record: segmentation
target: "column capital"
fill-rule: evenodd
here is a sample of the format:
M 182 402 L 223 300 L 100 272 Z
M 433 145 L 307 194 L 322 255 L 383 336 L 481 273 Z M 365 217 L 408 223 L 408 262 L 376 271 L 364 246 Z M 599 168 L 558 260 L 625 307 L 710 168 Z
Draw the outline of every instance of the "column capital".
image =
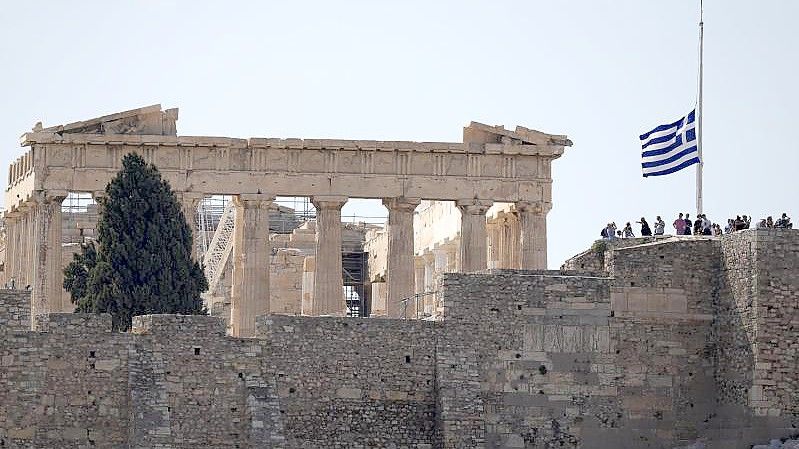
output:
M 424 268 L 425 264 L 425 260 L 423 256 L 414 256 L 414 267 L 417 269 Z
M 531 213 L 539 215 L 548 213 L 552 209 L 552 204 L 547 202 L 541 202 L 519 201 L 515 203 L 515 208 L 517 212 L 524 213 Z
M 382 203 L 386 208 L 390 210 L 394 210 L 404 212 L 413 212 L 418 205 L 420 204 L 421 200 L 420 198 L 395 197 L 393 198 L 383 198 Z
M 337 195 L 319 195 L 311 197 L 311 201 L 314 206 L 317 210 L 322 209 L 340 209 L 347 201 L 349 197 Z
M 17 220 L 21 215 L 20 211 L 16 208 L 12 210 L 7 210 L 3 212 L 3 218 L 7 220 Z
M 98 190 L 100 191 L 95 191 L 91 192 L 92 198 L 96 201 L 97 201 L 101 198 L 105 198 L 106 197 L 106 193 L 105 190 Z
M 474 198 L 476 199 L 461 199 L 456 201 L 456 205 L 462 213 L 472 215 L 485 215 L 488 210 L 493 204 L 493 200 L 483 200 Z
M 36 193 L 37 196 L 39 196 L 41 202 L 61 202 L 67 197 L 69 193 L 67 190 L 62 190 L 50 189 L 48 190 L 44 190 Z
M 240 194 L 233 197 L 233 200 L 236 205 L 246 209 L 253 208 L 268 208 L 272 203 L 275 197 L 268 194 Z

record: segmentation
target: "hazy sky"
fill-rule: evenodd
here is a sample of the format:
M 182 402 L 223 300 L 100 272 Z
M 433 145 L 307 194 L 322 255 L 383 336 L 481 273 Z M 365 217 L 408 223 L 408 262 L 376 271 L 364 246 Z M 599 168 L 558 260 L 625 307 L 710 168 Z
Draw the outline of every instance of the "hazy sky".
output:
M 624 222 L 660 214 L 669 224 L 678 211 L 694 213 L 694 168 L 666 177 L 642 179 L 638 135 L 659 124 L 676 120 L 695 106 L 697 85 L 698 1 L 613 0 L 529 1 L 404 1 L 238 2 L 116 2 L 4 2 L 0 16 L 0 163 L 3 167 L 23 152 L 17 138 L 39 120 L 47 127 L 156 103 L 180 108 L 179 135 L 199 135 L 461 141 L 463 126 L 474 120 L 490 124 L 521 125 L 550 133 L 567 134 L 574 144 L 554 165 L 554 207 L 549 216 L 549 265 L 553 268 L 591 244 L 606 221 Z M 799 219 L 796 174 L 799 164 L 795 132 L 799 99 L 798 0 L 705 0 L 705 95 L 704 104 L 705 210 L 711 220 L 723 221 L 732 214 L 750 214 L 757 218 L 787 212 Z M 365 215 L 383 213 L 379 205 L 358 208 Z

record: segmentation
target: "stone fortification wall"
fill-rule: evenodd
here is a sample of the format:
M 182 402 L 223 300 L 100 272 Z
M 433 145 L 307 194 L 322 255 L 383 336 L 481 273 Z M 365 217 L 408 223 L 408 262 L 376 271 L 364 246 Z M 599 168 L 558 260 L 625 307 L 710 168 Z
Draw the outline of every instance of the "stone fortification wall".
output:
M 223 320 L 214 317 L 162 315 L 135 317 L 132 333 L 111 333 L 108 315 L 52 314 L 38 318 L 36 331 L 23 330 L 22 326 L 3 325 L 0 343 L 0 447 L 21 448 L 142 448 L 319 447 L 391 447 L 432 448 L 435 444 L 434 323 L 336 318 L 321 319 L 274 316 L 264 318 L 259 324 L 260 338 L 240 339 L 225 337 Z M 2 309 L 27 304 L 21 294 L 1 292 Z
M 1 289 L 0 292 L 0 332 L 19 332 L 30 329 L 31 325 L 30 308 L 30 291 Z
M 383 319 L 304 318 L 275 315 L 261 318 L 258 327 L 258 335 L 269 343 L 270 352 L 267 361 L 274 374 L 287 447 L 385 447 L 432 448 L 436 444 L 435 331 L 437 323 Z
M 438 348 L 441 415 L 445 447 L 521 447 L 660 448 L 695 440 L 712 404 L 712 374 L 703 358 L 709 325 L 697 328 L 697 321 L 685 316 L 668 319 L 631 314 L 616 317 L 611 305 L 613 279 L 605 277 L 569 276 L 561 273 L 507 272 L 499 275 L 444 275 L 442 286 L 445 318 Z
M 725 399 L 732 403 L 750 406 L 759 416 L 799 416 L 799 278 L 796 273 L 799 266 L 799 230 L 770 230 L 752 230 L 737 233 L 722 241 L 724 280 L 722 286 L 725 294 L 720 296 L 718 317 L 719 327 L 719 375 L 728 387 Z

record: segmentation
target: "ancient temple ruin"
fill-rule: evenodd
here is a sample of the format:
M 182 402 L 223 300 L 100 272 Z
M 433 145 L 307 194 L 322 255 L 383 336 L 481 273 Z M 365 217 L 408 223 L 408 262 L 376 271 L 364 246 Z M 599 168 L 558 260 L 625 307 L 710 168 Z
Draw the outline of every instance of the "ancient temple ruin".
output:
M 6 260 L 3 278 L 32 288 L 32 315 L 73 310 L 61 286 L 65 238 L 76 231 L 64 227 L 63 203 L 66 197 L 79 193 L 97 198 L 120 167 L 121 157 L 135 151 L 159 168 L 182 202 L 185 216 L 193 220 L 202 201 L 213 196 L 230 196 L 233 207 L 215 222 L 216 226 L 227 216 L 230 264 L 215 268 L 214 279 L 228 277 L 229 296 L 209 305 L 227 318 L 233 336 L 253 336 L 256 316 L 272 312 L 315 316 L 347 314 L 342 246 L 341 207 L 351 198 L 378 198 L 389 211 L 382 245 L 367 243 L 366 232 L 380 230 L 363 228 L 356 244 L 371 250 L 374 259 L 385 260 L 385 268 L 365 267 L 371 277 L 364 276 L 358 287 L 362 297 L 374 296 L 373 314 L 393 317 L 408 316 L 407 308 L 428 310 L 427 316 L 435 315 L 436 305 L 419 302 L 436 277 L 447 270 L 469 272 L 492 268 L 546 269 L 546 216 L 551 207 L 551 164 L 571 143 L 567 138 L 518 127 L 514 131 L 473 122 L 463 130 L 463 143 L 349 140 L 203 137 L 177 136 L 178 109 L 163 110 L 157 105 L 65 125 L 45 128 L 38 124 L 20 139 L 27 151 L 10 166 L 5 201 Z M 273 202 L 280 197 L 307 197 L 314 206 L 312 223 L 291 228 L 289 240 L 312 234 L 312 248 L 289 247 L 269 224 L 280 211 Z M 294 275 L 285 274 L 292 291 L 276 297 L 300 299 L 292 304 L 273 304 L 271 266 L 291 263 Z M 417 267 L 427 256 L 424 244 L 438 251 L 439 245 L 447 245 L 446 261 L 425 270 Z M 451 235 L 437 235 L 444 215 L 433 213 L 444 209 Z M 513 217 L 512 226 L 495 226 L 500 216 Z M 435 223 L 435 233 L 418 232 Z M 415 213 L 420 202 L 427 202 L 423 211 Z M 92 234 L 88 227 L 82 235 Z

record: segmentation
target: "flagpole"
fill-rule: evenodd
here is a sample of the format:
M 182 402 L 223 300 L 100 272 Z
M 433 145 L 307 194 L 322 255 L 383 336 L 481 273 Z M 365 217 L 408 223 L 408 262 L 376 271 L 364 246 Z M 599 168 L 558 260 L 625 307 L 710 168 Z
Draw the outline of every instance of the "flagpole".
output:
M 702 124 L 703 116 L 702 106 L 703 96 L 703 0 L 700 0 L 699 44 L 699 78 L 698 97 L 697 120 L 698 129 L 697 138 L 697 142 L 698 156 L 700 161 L 696 166 L 696 204 L 697 214 L 703 213 L 702 175 L 704 162 L 702 154 L 702 138 L 703 128 Z

